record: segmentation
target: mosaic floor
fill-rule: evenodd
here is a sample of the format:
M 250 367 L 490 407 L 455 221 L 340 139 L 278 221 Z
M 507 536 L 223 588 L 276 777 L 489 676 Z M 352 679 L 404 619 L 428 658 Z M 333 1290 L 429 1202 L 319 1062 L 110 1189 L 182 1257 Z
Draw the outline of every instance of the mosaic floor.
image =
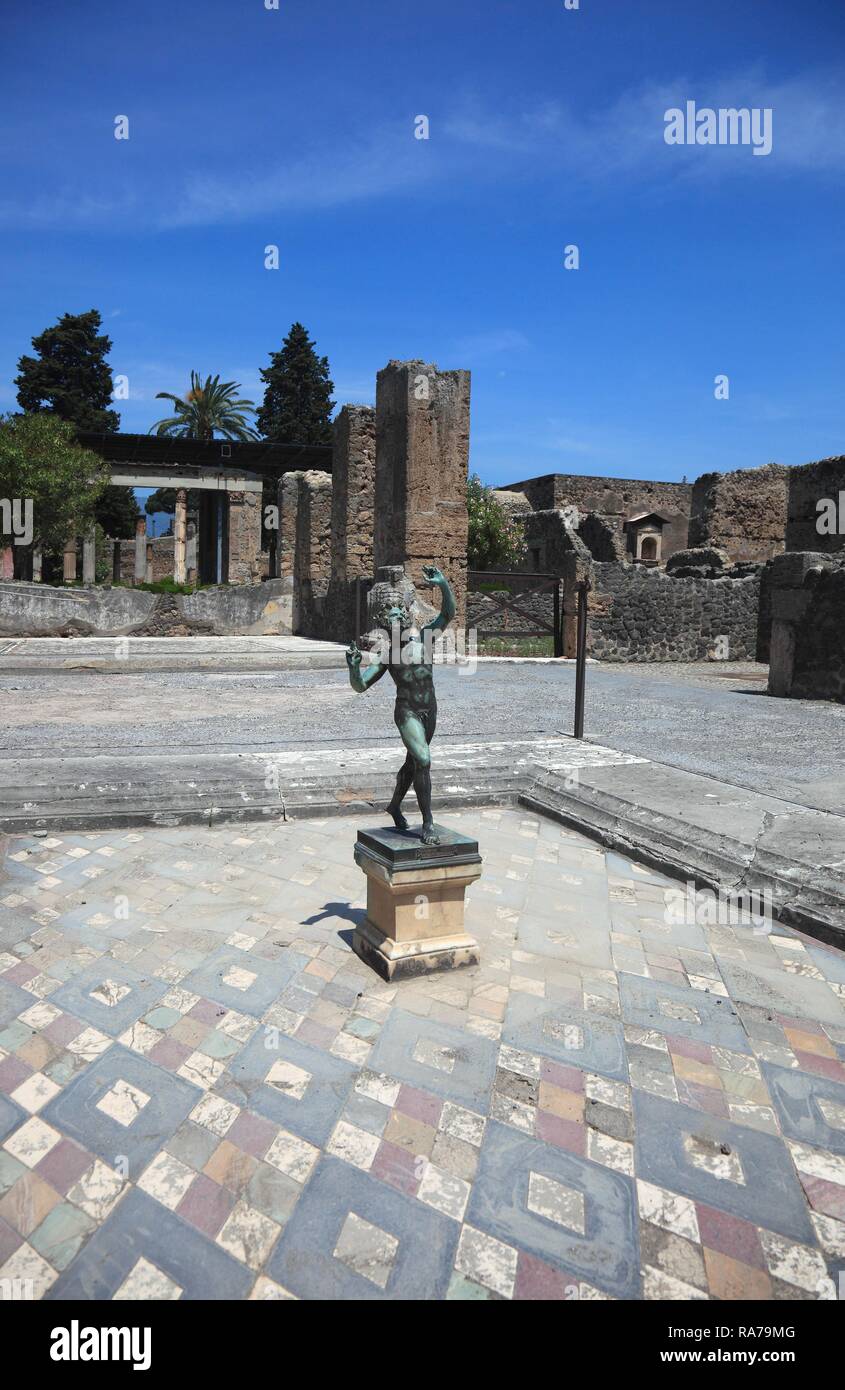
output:
M 479 837 L 486 870 L 469 895 L 468 920 L 483 946 L 480 967 L 391 986 L 381 982 L 352 955 L 348 938 L 363 909 L 363 877 L 351 859 L 358 819 L 249 828 L 151 830 L 11 838 L 0 893 L 0 1287 L 47 1298 L 630 1299 L 834 1299 L 845 1267 L 845 955 L 784 929 L 674 922 L 665 905 L 670 882 L 524 811 L 507 809 L 445 816 L 443 822 Z

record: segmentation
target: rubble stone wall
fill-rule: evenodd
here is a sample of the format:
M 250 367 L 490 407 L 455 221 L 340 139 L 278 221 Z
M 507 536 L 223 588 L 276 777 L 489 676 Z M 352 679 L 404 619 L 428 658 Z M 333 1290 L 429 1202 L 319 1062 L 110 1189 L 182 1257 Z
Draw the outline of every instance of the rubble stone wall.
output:
M 760 581 L 757 573 L 741 579 L 674 578 L 661 571 L 637 566 L 595 562 L 592 567 L 593 589 L 589 597 L 588 651 L 599 660 L 644 662 L 649 661 L 755 660 L 757 655 Z

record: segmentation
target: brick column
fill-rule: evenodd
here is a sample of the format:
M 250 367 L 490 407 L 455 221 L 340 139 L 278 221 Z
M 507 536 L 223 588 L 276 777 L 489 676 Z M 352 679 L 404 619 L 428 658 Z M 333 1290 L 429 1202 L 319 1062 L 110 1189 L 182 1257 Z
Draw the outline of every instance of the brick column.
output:
M 136 520 L 134 578 L 135 584 L 145 583 L 146 571 L 146 540 L 147 522 L 145 516 Z
M 426 597 L 431 597 L 422 577 L 423 564 L 437 564 L 452 584 L 457 604 L 456 628 L 465 624 L 468 516 L 466 502 L 470 417 L 470 374 L 466 371 L 440 371 L 434 363 L 392 361 L 377 376 L 374 567 L 399 563 Z
M 14 553 L 11 546 L 3 546 L 0 550 L 0 580 L 7 581 L 14 579 Z
M 173 577 L 176 584 L 182 585 L 186 584 L 186 529 L 187 493 L 185 488 L 179 488 L 176 492 L 174 522 L 174 570 Z

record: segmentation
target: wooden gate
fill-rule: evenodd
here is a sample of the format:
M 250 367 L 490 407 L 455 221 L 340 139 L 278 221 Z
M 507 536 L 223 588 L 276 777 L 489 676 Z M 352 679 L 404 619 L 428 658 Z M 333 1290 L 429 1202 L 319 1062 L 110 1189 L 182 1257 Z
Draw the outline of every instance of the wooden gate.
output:
M 489 627 L 486 622 L 483 631 L 479 630 L 478 637 L 506 637 L 553 636 L 553 656 L 562 658 L 564 651 L 561 600 L 561 580 L 559 575 L 540 573 L 527 573 L 519 571 L 471 571 L 467 572 L 469 594 L 483 592 L 496 611 L 490 616 L 501 622 L 501 627 Z M 528 602 L 540 595 L 552 595 L 552 620 L 548 620 L 538 608 L 543 606 Z

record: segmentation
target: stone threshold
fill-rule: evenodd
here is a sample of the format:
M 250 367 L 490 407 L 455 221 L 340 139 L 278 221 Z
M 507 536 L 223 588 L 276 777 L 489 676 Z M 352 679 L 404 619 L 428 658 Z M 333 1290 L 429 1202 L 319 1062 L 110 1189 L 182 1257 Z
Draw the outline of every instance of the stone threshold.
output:
M 845 948 L 845 818 L 792 803 L 590 743 L 559 737 L 443 743 L 433 765 L 435 804 L 445 810 L 518 803 L 537 813 L 550 816 L 603 844 L 700 889 L 770 892 L 773 917 L 826 943 Z M 377 811 L 388 801 L 403 752 L 393 743 L 347 751 L 328 748 L 241 754 L 97 756 L 0 761 L 0 831 L 9 834 L 46 830 L 99 830 L 113 827 L 203 825 L 288 820 Z

